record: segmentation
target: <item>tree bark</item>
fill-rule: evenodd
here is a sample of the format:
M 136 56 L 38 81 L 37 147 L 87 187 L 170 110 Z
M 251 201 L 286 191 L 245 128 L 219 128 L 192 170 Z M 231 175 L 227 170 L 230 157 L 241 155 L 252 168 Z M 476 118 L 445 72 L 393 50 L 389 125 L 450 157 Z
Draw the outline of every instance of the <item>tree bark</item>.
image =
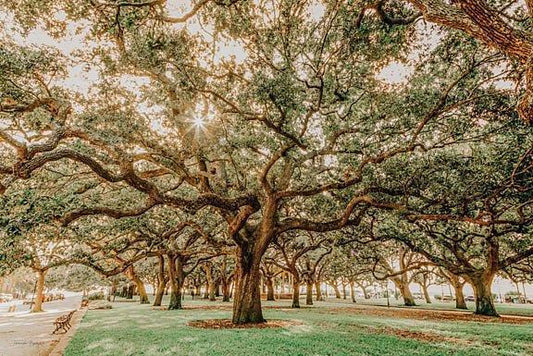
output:
M 215 283 L 215 297 L 220 297 L 221 295 L 221 289 L 220 280 L 217 280 Z
M 222 294 L 223 298 L 222 301 L 225 302 L 229 302 L 230 300 L 230 284 L 226 282 L 223 282 L 221 288 L 222 286 Z
M 351 299 L 353 303 L 356 303 L 355 295 L 354 282 L 350 282 L 350 291 Z
M 183 283 L 183 267 L 181 262 L 175 256 L 169 255 L 169 262 L 168 266 L 169 274 L 169 279 L 171 290 L 170 295 L 169 310 L 175 310 L 182 309 L 181 296 L 181 290 Z
M 126 272 L 126 275 L 135 285 L 140 298 L 140 304 L 148 304 L 149 302 L 148 296 L 143 282 L 142 281 L 138 276 L 135 271 L 133 266 L 129 266 Z
M 260 267 L 261 253 L 255 252 L 239 247 L 237 252 L 235 289 L 234 293 L 233 316 L 232 320 L 234 324 L 255 323 L 260 323 L 265 322 L 262 312 L 261 305 L 260 282 Z
M 135 281 L 136 287 L 137 285 L 137 290 L 139 294 L 140 300 L 140 304 L 149 304 L 149 299 L 143 282 L 137 277 Z
M 272 277 L 265 277 L 265 281 L 267 292 L 267 296 L 266 300 L 269 301 L 275 301 L 274 290 L 273 281 Z
M 161 306 L 162 301 L 165 290 L 167 283 L 165 280 L 158 282 L 157 288 L 155 293 L 155 297 L 154 301 L 153 306 Z
M 201 298 L 201 286 L 200 284 L 196 284 L 195 287 L 195 295 L 200 298 Z
M 465 300 L 463 290 L 464 285 L 463 283 L 460 283 L 451 285 L 454 287 L 455 292 L 456 304 L 456 309 L 467 309 L 466 301 Z
M 211 265 L 207 264 L 206 264 L 204 268 L 205 273 L 207 282 L 206 283 L 206 294 L 207 298 L 211 301 L 216 301 L 216 287 L 215 282 L 213 278 Z
M 494 304 L 492 296 L 491 287 L 494 274 L 484 274 L 475 278 L 470 277 L 472 286 L 474 290 L 476 307 L 475 314 L 499 317 L 499 315 L 496 310 Z
M 320 281 L 316 281 L 315 284 L 316 296 L 316 300 L 319 301 L 323 301 L 323 299 L 321 289 L 321 283 Z
M 429 294 L 427 285 L 425 284 L 420 284 L 420 285 L 422 288 L 425 300 L 427 304 L 431 304 L 432 302 Z
M 356 282 L 358 286 L 362 289 L 363 295 L 365 300 L 370 298 L 369 296 L 366 288 L 362 283 Z
M 297 278 L 294 274 L 293 276 L 293 280 L 292 287 L 293 285 L 292 306 L 290 307 L 295 308 L 300 308 L 300 301 L 299 303 L 300 295 L 300 281 L 298 276 Z
M 38 281 L 37 279 L 35 298 L 34 302 L 35 302 L 32 309 L 32 312 L 43 312 L 43 308 L 42 308 L 44 293 L 45 279 L 46 271 L 40 270 L 38 272 L 37 270 L 38 276 Z
M 204 295 L 203 294 L 203 299 L 209 299 L 209 284 L 206 280 Z
M 135 286 L 133 283 L 130 283 L 128 286 L 127 290 L 126 299 L 133 299 L 134 292 Z
M 337 284 L 336 281 L 333 281 L 330 283 L 334 290 L 336 299 L 341 299 L 341 294 Z
M 306 305 L 313 305 L 312 290 L 313 286 L 312 282 L 308 281 L 307 280 L 306 287 Z
M 397 278 L 392 280 L 400 292 L 404 301 L 404 305 L 407 306 L 415 306 L 416 304 L 409 287 L 409 284 L 404 282 L 399 279 L 401 278 Z
M 346 283 L 345 285 L 343 281 L 342 286 L 343 299 L 346 300 L 347 298 L 347 291 L 346 286 L 347 288 Z
M 165 274 L 164 258 L 163 256 L 159 256 L 159 262 L 158 281 L 153 306 L 161 306 L 162 301 L 164 293 L 166 288 L 167 282 Z

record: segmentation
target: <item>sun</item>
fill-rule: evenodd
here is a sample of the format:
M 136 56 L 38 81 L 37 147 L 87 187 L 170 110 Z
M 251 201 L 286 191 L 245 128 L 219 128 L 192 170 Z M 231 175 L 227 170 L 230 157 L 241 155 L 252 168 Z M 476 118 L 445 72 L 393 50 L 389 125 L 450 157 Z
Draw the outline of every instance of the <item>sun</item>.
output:
M 195 129 L 204 129 L 205 127 L 205 120 L 201 117 L 199 116 L 195 116 L 192 121 L 192 123 Z

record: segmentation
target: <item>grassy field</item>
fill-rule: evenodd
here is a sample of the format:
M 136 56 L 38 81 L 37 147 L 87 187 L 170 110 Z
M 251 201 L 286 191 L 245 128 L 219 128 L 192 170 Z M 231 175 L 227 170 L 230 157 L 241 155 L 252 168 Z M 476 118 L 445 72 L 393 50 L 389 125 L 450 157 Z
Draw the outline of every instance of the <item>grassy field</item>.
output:
M 497 311 L 501 314 L 529 316 L 533 316 L 533 304 L 523 304 L 501 303 L 497 303 L 495 304 Z M 412 307 L 416 309 L 426 309 L 449 310 L 458 311 L 455 308 L 455 301 L 444 302 L 434 301 L 430 304 L 426 303 L 422 300 L 416 300 L 417 306 Z M 380 299 L 370 299 L 366 300 L 362 299 L 358 300 L 358 303 L 368 305 L 375 305 L 386 306 L 388 301 L 384 298 Z M 401 299 L 396 300 L 392 297 L 389 302 L 391 306 L 404 307 Z M 475 308 L 475 302 L 467 302 L 468 311 L 464 312 L 473 312 Z
M 300 324 L 276 329 L 199 329 L 186 325 L 189 321 L 201 319 L 231 318 L 231 305 L 225 303 L 187 300 L 185 304 L 187 309 L 178 311 L 157 310 L 148 305 L 139 305 L 135 303 L 113 303 L 113 310 L 90 311 L 86 314 L 75 336 L 66 350 L 65 356 L 84 355 L 290 355 L 514 355 L 533 355 L 533 320 L 516 320 L 522 324 L 512 324 L 496 322 L 479 322 L 459 320 L 440 320 L 439 314 L 455 315 L 448 312 L 431 312 L 423 309 L 413 311 L 400 308 L 386 308 L 352 304 L 344 301 L 321 302 L 314 306 L 297 310 L 289 308 L 290 302 L 285 301 L 265 303 L 265 317 L 270 320 L 277 319 L 294 320 Z M 457 314 L 469 318 L 471 315 Z

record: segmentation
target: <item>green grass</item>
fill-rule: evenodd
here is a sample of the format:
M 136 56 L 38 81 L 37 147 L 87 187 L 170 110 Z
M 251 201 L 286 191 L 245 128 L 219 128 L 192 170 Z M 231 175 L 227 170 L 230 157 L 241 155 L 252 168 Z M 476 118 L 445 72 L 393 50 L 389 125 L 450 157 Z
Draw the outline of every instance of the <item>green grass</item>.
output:
M 354 305 L 344 302 L 321 302 L 313 307 L 297 310 L 289 308 L 290 301 L 281 301 L 264 305 L 288 306 L 282 309 L 264 309 L 266 319 L 281 319 L 298 320 L 303 324 L 277 329 L 236 329 L 216 330 L 198 329 L 187 326 L 187 321 L 199 319 L 231 318 L 231 310 L 188 309 L 177 311 L 155 310 L 150 306 L 133 303 L 114 303 L 112 310 L 90 311 L 86 314 L 76 334 L 66 350 L 65 356 L 84 355 L 289 355 L 507 355 L 527 355 L 533 353 L 533 323 L 516 325 L 512 324 L 422 320 L 383 316 L 370 313 L 373 307 L 364 307 L 356 312 L 345 308 Z M 423 341 L 412 337 L 396 336 L 399 330 L 429 334 L 433 336 L 433 340 Z M 224 305 L 219 302 L 195 301 L 187 300 L 185 306 Z
M 500 314 L 507 315 L 533 316 L 533 304 L 523 304 L 501 303 L 496 303 L 495 306 L 497 310 Z M 444 302 L 434 301 L 430 304 L 426 303 L 422 300 L 416 300 L 417 306 L 412 307 L 418 309 L 426 309 L 449 310 L 460 311 L 455 308 L 455 301 Z M 388 304 L 385 298 L 379 299 L 370 299 L 366 300 L 362 299 L 358 299 L 358 303 L 369 305 L 377 305 L 384 306 Z M 401 299 L 396 300 L 392 297 L 390 300 L 390 305 L 393 306 L 404 307 Z M 464 312 L 473 312 L 475 308 L 475 302 L 467 302 L 468 311 Z

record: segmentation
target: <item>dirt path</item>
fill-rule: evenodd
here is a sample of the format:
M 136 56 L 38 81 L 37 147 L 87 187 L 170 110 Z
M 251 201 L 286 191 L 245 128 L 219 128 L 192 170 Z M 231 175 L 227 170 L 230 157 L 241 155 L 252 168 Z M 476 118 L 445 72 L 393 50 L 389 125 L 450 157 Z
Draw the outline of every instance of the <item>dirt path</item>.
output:
M 32 314 L 28 312 L 29 306 L 25 305 L 19 305 L 15 313 L 0 312 L 0 356 L 44 356 L 48 355 L 54 345 L 59 342 L 61 335 L 53 335 L 51 334 L 54 329 L 53 322 L 57 317 L 67 312 L 78 308 L 81 301 L 81 296 L 65 298 L 63 301 L 58 301 L 48 302 L 44 304 L 45 312 L 41 313 Z

